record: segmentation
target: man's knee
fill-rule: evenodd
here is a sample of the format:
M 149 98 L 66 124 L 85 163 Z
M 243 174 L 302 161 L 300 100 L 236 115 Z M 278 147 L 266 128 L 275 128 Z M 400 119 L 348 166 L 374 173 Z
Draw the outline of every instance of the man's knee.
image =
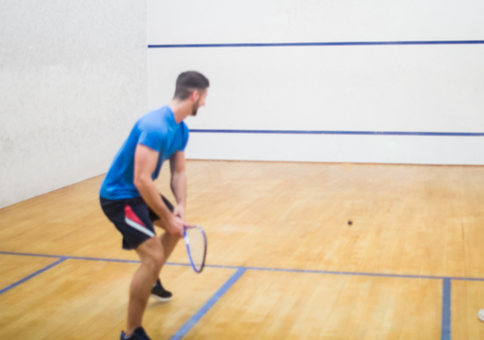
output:
M 158 277 L 159 274 L 164 263 L 164 256 L 163 251 L 156 252 L 152 253 L 149 257 L 144 260 L 143 263 L 148 269 L 152 274 L 154 277 Z
M 154 225 L 163 229 L 164 231 L 165 229 L 166 234 L 170 236 L 171 238 L 179 240 L 183 238 L 183 235 L 178 235 L 180 234 L 176 233 L 172 230 L 173 231 L 168 230 L 162 222 L 161 220 L 158 220 L 154 222 Z
M 147 267 L 149 271 L 151 271 L 157 277 L 165 261 L 163 247 L 159 239 L 154 237 L 143 244 L 143 250 L 139 251 L 142 264 Z
M 178 241 L 179 240 L 183 238 L 183 235 L 181 235 L 178 233 L 171 232 L 167 231 L 168 235 L 173 239 Z

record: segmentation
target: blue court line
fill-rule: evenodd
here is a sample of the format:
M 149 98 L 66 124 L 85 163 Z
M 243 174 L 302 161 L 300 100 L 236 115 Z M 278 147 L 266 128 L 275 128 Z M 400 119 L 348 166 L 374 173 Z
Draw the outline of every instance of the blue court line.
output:
M 454 277 L 433 276 L 427 275 L 417 275 L 395 274 L 374 273 L 362 272 L 354 272 L 336 271 L 314 270 L 285 269 L 269 268 L 247 267 L 243 267 L 248 270 L 267 271 L 291 272 L 300 273 L 306 273 L 323 274 L 336 275 L 359 276 L 383 277 L 394 278 L 424 279 L 434 279 L 441 280 L 443 279 L 460 280 L 484 281 L 484 278 L 476 278 Z
M 451 340 L 451 284 L 452 280 L 478 281 L 484 281 L 484 278 L 449 277 L 413 275 L 389 274 L 334 271 L 306 270 L 294 269 L 287 269 L 256 267 L 228 266 L 222 265 L 206 265 L 206 267 L 228 269 L 236 269 L 235 274 L 206 302 L 204 306 L 187 321 L 170 340 L 180 339 L 190 331 L 190 330 L 228 290 L 247 270 L 283 272 L 323 274 L 363 276 L 399 278 L 424 279 L 436 279 L 443 280 L 442 307 L 441 334 L 441 340 Z M 68 259 L 79 260 L 130 263 L 140 263 L 140 261 L 111 259 L 87 257 L 65 256 L 41 254 L 6 252 L 0 251 L 0 254 L 26 256 L 55 258 L 59 258 L 57 261 L 5 288 L 0 291 L 1 294 Z M 167 265 L 178 266 L 190 266 L 189 264 L 181 263 L 166 263 Z
M 442 317 L 441 340 L 451 340 L 451 279 L 444 279 L 443 282 L 442 306 Z
M 66 260 L 67 259 L 63 257 L 61 258 L 55 262 L 35 272 L 7 287 L 0 290 L 0 295 L 15 287 L 32 278 L 44 272 L 62 262 Z
M 263 271 L 286 272 L 300 273 L 319 274 L 339 275 L 356 276 L 386 277 L 393 278 L 425 279 L 433 279 L 440 280 L 447 279 L 451 280 L 470 281 L 484 281 L 484 278 L 453 277 L 422 275 L 398 274 L 373 273 L 367 272 L 355 272 L 337 271 L 315 270 L 297 269 L 279 268 L 257 267 L 229 266 L 230 265 L 205 265 L 205 267 L 227 269 L 237 269 L 242 268 L 246 270 Z M 166 263 L 172 265 L 183 265 L 176 263 Z
M 222 265 L 214 265 L 206 264 L 205 267 L 210 268 L 233 269 L 237 270 L 239 269 L 259 271 L 271 271 L 280 272 L 299 273 L 322 274 L 337 275 L 360 276 L 381 277 L 398 278 L 421 279 L 432 279 L 443 280 L 447 279 L 451 280 L 468 281 L 484 281 L 484 278 L 458 277 L 435 276 L 429 275 L 392 274 L 379 273 L 361 272 L 334 271 L 318 270 L 295 269 L 283 268 L 253 267 Z M 109 259 L 107 258 L 83 257 L 72 256 L 54 255 L 38 254 L 26 253 L 6 252 L 0 251 L 0 254 L 9 255 L 61 258 L 65 260 L 70 259 L 75 260 L 98 261 L 112 262 L 129 263 L 142 263 L 138 260 Z M 167 262 L 166 265 L 175 266 L 191 266 L 187 263 L 179 263 Z
M 245 272 L 245 268 L 239 268 L 211 298 L 176 332 L 169 340 L 178 340 L 185 336 L 190 330 L 210 309 L 232 286 Z
M 7 255 L 14 255 L 25 256 L 40 257 L 59 258 L 67 258 L 67 257 L 59 255 L 38 254 L 29 253 L 25 253 L 11 252 L 0 251 L 0 254 Z
M 417 132 L 383 131 L 340 131 L 296 130 L 252 130 L 218 129 L 191 129 L 190 132 L 199 133 L 225 133 L 248 134 L 300 134 L 323 135 L 381 135 L 404 136 L 441 136 L 464 137 L 484 137 L 484 132 L 471 133 L 459 132 L 455 133 L 451 132 Z
M 230 43 L 222 44 L 224 43 L 204 44 L 149 44 L 147 48 L 209 48 L 232 47 L 296 47 L 319 46 L 365 46 L 398 45 L 455 45 L 484 44 L 484 40 L 444 40 L 440 41 L 376 41 L 346 42 L 307 42 L 285 43 Z
M 0 251 L 0 254 L 7 255 L 14 255 L 25 256 L 40 257 L 59 258 L 77 260 L 100 261 L 110 262 L 131 263 L 140 263 L 142 262 L 138 260 L 134 260 L 112 259 L 104 258 L 86 257 L 68 256 L 58 255 L 40 254 L 26 253 L 8 252 Z

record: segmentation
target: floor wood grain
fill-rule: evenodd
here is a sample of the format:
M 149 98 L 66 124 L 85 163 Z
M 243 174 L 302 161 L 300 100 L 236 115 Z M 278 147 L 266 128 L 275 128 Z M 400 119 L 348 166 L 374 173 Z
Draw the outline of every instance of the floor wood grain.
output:
M 199 276 L 183 265 L 164 266 L 162 279 L 175 296 L 171 302 L 161 305 L 151 300 L 145 319 L 146 328 L 154 339 L 168 339 L 180 329 L 241 266 L 249 268 L 184 337 L 191 339 L 441 339 L 442 313 L 442 280 L 428 277 L 459 277 L 484 279 L 484 167 L 253 162 L 187 161 L 188 183 L 187 221 L 203 226 L 209 238 L 208 268 Z M 137 260 L 136 253 L 121 250 L 121 237 L 100 210 L 98 192 L 103 175 L 83 182 L 7 207 L 0 210 L 0 290 L 55 262 L 58 258 L 6 254 L 6 252 L 64 256 L 66 260 L 0 295 L 0 328 L 9 339 L 117 339 L 125 321 L 128 285 L 137 263 L 109 262 L 104 259 Z M 452 280 L 451 303 L 452 339 L 484 339 L 484 323 L 477 321 L 476 312 L 484 307 L 484 282 Z M 169 187 L 169 171 L 166 165 L 156 183 L 162 194 L 173 200 Z M 184 245 L 178 245 L 170 259 L 173 264 L 188 264 Z M 320 271 L 342 272 L 346 275 L 325 274 Z M 74 257 L 93 258 L 81 260 Z

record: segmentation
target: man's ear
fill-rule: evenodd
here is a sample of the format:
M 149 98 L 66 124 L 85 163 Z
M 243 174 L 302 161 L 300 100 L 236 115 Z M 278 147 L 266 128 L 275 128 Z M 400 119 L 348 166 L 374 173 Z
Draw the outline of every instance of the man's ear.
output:
M 191 99 L 194 103 L 195 102 L 200 98 L 200 94 L 198 89 L 197 89 L 193 91 L 191 95 Z

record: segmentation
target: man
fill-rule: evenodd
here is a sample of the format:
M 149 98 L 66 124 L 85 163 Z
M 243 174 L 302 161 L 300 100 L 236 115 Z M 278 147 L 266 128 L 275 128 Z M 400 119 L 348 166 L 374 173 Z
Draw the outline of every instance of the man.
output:
M 183 235 L 187 192 L 184 150 L 188 141 L 188 129 L 183 120 L 189 115 L 195 116 L 198 108 L 204 106 L 209 84 L 208 78 L 197 72 L 189 71 L 180 74 L 177 79 L 175 94 L 170 104 L 145 115 L 138 120 L 127 139 L 117 154 L 105 178 L 100 191 L 100 200 L 103 211 L 123 236 L 122 248 L 127 249 L 134 249 L 141 260 L 141 265 L 135 273 L 130 286 L 127 325 L 126 333 L 121 332 L 121 339 L 150 340 L 142 327 L 142 319 L 150 293 L 164 300 L 171 299 L 171 293 L 164 290 L 158 277 L 162 267 Z M 177 202 L 175 207 L 157 192 L 154 181 L 159 175 L 162 164 L 166 159 L 170 159 L 171 179 L 171 187 Z M 154 225 L 165 230 L 160 237 L 155 236 Z

